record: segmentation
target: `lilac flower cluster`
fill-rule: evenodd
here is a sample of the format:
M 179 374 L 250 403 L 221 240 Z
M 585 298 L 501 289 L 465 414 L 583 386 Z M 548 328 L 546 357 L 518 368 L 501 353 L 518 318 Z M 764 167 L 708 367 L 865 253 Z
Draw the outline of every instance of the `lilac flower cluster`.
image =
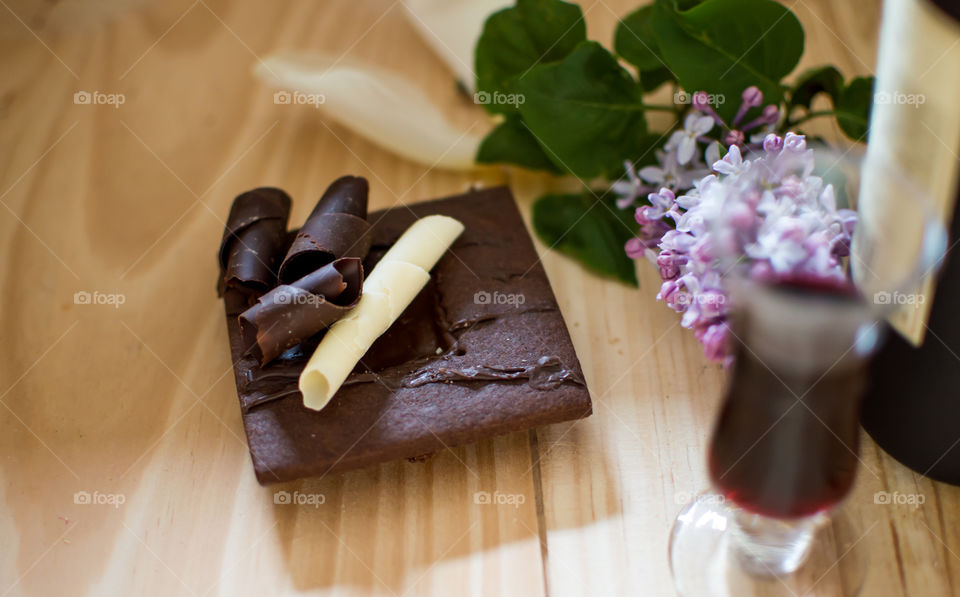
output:
M 703 91 L 692 94 L 692 109 L 684 119 L 683 128 L 672 133 L 663 149 L 655 151 L 658 165 L 644 167 L 637 172 L 632 162 L 625 161 L 626 180 L 614 182 L 611 189 L 619 196 L 617 204 L 620 209 L 626 209 L 634 204 L 636 200 L 664 187 L 678 193 L 692 187 L 695 181 L 710 173 L 710 166 L 720 158 L 720 143 L 709 137 L 716 125 L 724 147 L 735 145 L 744 149 L 759 150 L 764 137 L 772 131 L 780 116 L 780 111 L 774 104 L 763 107 L 760 115 L 746 123 L 741 123 L 750 110 L 762 106 L 764 94 L 756 87 L 752 86 L 743 91 L 741 105 L 729 126 L 709 105 L 709 96 Z M 699 146 L 702 142 L 708 144 L 702 162 L 699 158 Z
M 717 232 L 724 230 L 724 243 L 736 238 L 736 244 L 728 249 L 744 257 L 751 277 L 763 279 L 802 276 L 808 279 L 842 282 L 846 278 L 842 261 L 848 254 L 857 213 L 847 209 L 837 209 L 834 187 L 813 174 L 815 158 L 804 137 L 789 132 L 783 137 L 770 133 L 763 139 L 757 156 L 745 160 L 739 143 L 731 143 L 724 158 L 716 160 L 712 144 L 703 155 L 714 171 L 693 182 L 693 188 L 684 192 L 679 185 L 665 186 L 648 194 L 649 205 L 636 208 L 636 218 L 641 227 L 639 237 L 626 242 L 625 251 L 632 257 L 646 256 L 656 263 L 663 282 L 657 297 L 682 315 L 681 325 L 692 330 L 704 346 L 707 357 L 715 361 L 728 361 L 728 299 L 723 288 Z M 679 159 L 688 152 L 686 138 L 679 138 L 668 151 Z M 707 127 L 689 119 L 683 130 L 695 133 Z
M 626 209 L 635 203 L 636 199 L 662 188 L 679 191 L 690 188 L 694 181 L 711 172 L 707 164 L 719 158 L 719 144 L 704 136 L 712 130 L 714 122 L 712 118 L 691 111 L 685 119 L 683 129 L 673 132 L 662 150 L 657 150 L 655 154 L 658 162 L 657 166 L 646 166 L 637 172 L 631 162 L 625 161 L 626 180 L 621 180 L 613 183 L 612 190 L 619 195 L 617 204 L 620 209 Z M 701 141 L 710 143 L 706 157 L 707 163 L 700 160 L 698 154 L 698 145 Z
M 707 115 L 714 120 L 723 132 L 723 146 L 736 145 L 742 147 L 746 145 L 751 149 L 759 149 L 759 145 L 768 133 L 772 132 L 773 126 L 780 120 L 780 111 L 777 106 L 771 104 L 763 107 L 760 115 L 746 123 L 741 123 L 751 108 L 759 108 L 763 103 L 763 94 L 757 87 L 751 86 L 744 90 L 741 97 L 742 102 L 730 125 L 724 122 L 709 104 L 709 96 L 704 92 L 698 92 L 693 95 L 692 102 L 694 109 Z M 747 135 L 751 136 L 747 144 Z

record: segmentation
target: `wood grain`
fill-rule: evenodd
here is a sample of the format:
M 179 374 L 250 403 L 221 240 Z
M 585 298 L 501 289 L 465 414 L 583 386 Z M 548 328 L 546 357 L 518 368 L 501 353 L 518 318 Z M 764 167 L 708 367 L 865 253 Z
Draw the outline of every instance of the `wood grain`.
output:
M 488 126 L 483 113 L 459 96 L 443 66 L 405 21 L 400 4 L 384 0 L 250 3 L 223 0 L 45 4 L 7 0 L 0 11 L 0 270 L 4 308 L 0 314 L 0 537 L 0 595 L 226 595 L 267 594 L 368 595 L 673 595 L 666 553 L 669 528 L 684 499 L 705 488 L 704 449 L 723 379 L 673 313 L 654 300 L 657 274 L 641 264 L 641 291 L 597 279 L 567 259 L 538 244 L 595 397 L 595 415 L 584 421 L 519 433 L 447 451 L 423 463 L 399 463 L 266 489 L 254 482 L 237 406 L 219 303 L 213 290 L 216 247 L 231 199 L 242 189 L 265 184 L 284 186 L 296 200 L 293 220 L 302 219 L 327 182 L 347 171 L 370 178 L 373 209 L 460 192 L 470 185 L 511 184 L 527 217 L 531 200 L 556 182 L 528 174 L 492 169 L 466 174 L 436 171 L 396 158 L 334 124 L 324 123 L 310 107 L 274 106 L 271 93 L 249 75 L 256 58 L 284 48 L 342 52 L 392 68 L 418 82 L 458 123 Z M 919 477 L 885 456 L 865 437 L 858 485 L 847 506 L 864 527 L 872 558 L 865 596 L 954 595 L 960 591 L 960 490 Z M 833 60 L 848 74 L 871 72 L 879 11 L 876 4 L 799 0 L 792 4 L 809 35 L 803 67 Z M 605 41 L 632 2 L 584 3 L 591 36 Z M 926 496 L 919 508 L 874 505 L 873 493 L 881 490 Z M 76 91 L 125 94 L 121 107 L 74 105 Z M 74 304 L 74 292 L 122 293 L 120 306 Z M 479 490 L 519 496 L 516 506 L 475 504 Z M 274 504 L 278 489 L 324 501 L 316 506 Z M 76 492 L 123 504 L 75 504 Z

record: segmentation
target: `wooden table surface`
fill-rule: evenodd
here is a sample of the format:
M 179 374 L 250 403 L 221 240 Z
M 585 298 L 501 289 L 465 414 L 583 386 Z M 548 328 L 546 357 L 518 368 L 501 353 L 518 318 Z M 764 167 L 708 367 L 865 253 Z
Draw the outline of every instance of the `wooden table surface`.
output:
M 328 182 L 346 172 L 369 177 L 373 209 L 461 192 L 470 185 L 511 184 L 526 218 L 531 200 L 551 184 L 546 178 L 494 168 L 471 174 L 435 171 L 395 157 L 336 125 L 324 123 L 310 106 L 278 106 L 250 73 L 257 58 L 282 49 L 325 50 L 375 62 L 412 78 L 460 124 L 489 127 L 482 110 L 457 95 L 448 72 L 408 24 L 400 3 L 387 0 L 250 2 L 210 0 L 39 3 L 4 0 L 0 9 L 0 265 L 2 308 L 0 312 L 0 596 L 343 594 L 410 595 L 674 595 L 667 560 L 669 528 L 684 502 L 707 485 L 703 454 L 724 377 L 673 313 L 654 299 L 658 282 L 654 268 L 640 264 L 641 290 L 598 279 L 537 243 L 592 389 L 595 414 L 586 420 L 518 433 L 441 453 L 424 463 L 402 462 L 270 488 L 256 484 L 243 435 L 220 304 L 214 292 L 216 249 L 231 200 L 241 190 L 265 184 L 283 186 L 296 199 L 292 221 L 300 221 Z M 885 455 L 865 436 L 857 486 L 846 506 L 860 524 L 871 561 L 864 595 L 934 597 L 960 594 L 960 490 L 919 477 Z M 807 50 L 802 67 L 833 60 L 849 75 L 872 72 L 879 15 L 877 2 L 788 1 L 807 28 Z M 634 2 L 584 2 L 591 37 L 605 41 Z M 125 94 L 120 108 L 74 104 L 77 91 Z M 877 491 L 924 496 L 920 506 L 874 504 Z M 123 295 L 121 305 L 77 305 L 74 292 Z M 273 504 L 277 489 L 315 496 L 316 505 Z M 513 504 L 478 505 L 472 496 L 479 491 L 511 495 Z M 78 492 L 90 493 L 92 504 L 75 503 Z

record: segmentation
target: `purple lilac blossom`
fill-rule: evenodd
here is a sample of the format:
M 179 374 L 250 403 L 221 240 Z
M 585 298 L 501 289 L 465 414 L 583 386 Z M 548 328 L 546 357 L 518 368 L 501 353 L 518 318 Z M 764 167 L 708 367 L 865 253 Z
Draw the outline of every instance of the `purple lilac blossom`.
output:
M 696 110 L 689 112 L 684 120 L 683 128 L 672 133 L 665 146 L 668 154 L 675 150 L 677 161 L 680 165 L 688 164 L 697 152 L 697 143 L 714 127 L 714 118 L 704 115 Z
M 638 175 L 633 164 L 628 160 L 624 162 L 625 175 L 626 181 L 622 178 L 611 185 L 611 190 L 619 196 L 615 203 L 619 209 L 625 209 L 634 204 L 637 198 L 643 196 L 652 191 L 654 187 L 645 184 Z
M 815 279 L 843 281 L 846 277 L 841 259 L 848 255 L 857 214 L 849 209 L 837 209 L 834 188 L 813 174 L 814 156 L 803 136 L 788 132 L 783 138 L 770 133 L 757 144 L 763 149 L 757 157 L 745 157 L 739 145 L 730 145 L 725 156 L 712 162 L 713 173 L 702 177 L 687 190 L 663 188 L 648 195 L 649 206 L 638 207 L 635 214 L 643 235 L 627 244 L 628 255 L 635 258 L 645 256 L 655 262 L 663 281 L 657 298 L 682 315 L 681 325 L 693 330 L 709 359 L 730 364 L 727 296 L 723 288 L 718 255 L 717 223 L 723 207 L 724 224 L 736 232 L 733 237 L 751 239 L 734 249 L 746 257 L 749 275 L 760 280 L 799 275 Z M 744 94 L 744 104 L 762 101 L 752 92 Z M 675 228 L 669 228 L 667 217 L 675 221 Z M 653 245 L 653 235 L 660 241 Z
M 689 189 L 695 181 L 710 173 L 710 165 L 719 159 L 719 143 L 706 136 L 715 126 L 719 128 L 724 147 L 735 145 L 743 149 L 759 150 L 764 139 L 771 133 L 780 116 L 779 108 L 774 105 L 763 106 L 760 116 L 741 126 L 740 123 L 749 111 L 762 105 L 764 95 L 756 86 L 750 86 L 742 94 L 742 102 L 730 126 L 710 106 L 710 96 L 701 90 L 692 95 L 692 109 L 684 119 L 682 128 L 673 132 L 662 150 L 656 152 L 658 165 L 645 166 L 636 172 L 634 163 L 624 161 L 625 176 L 612 184 L 611 188 L 618 197 L 616 203 L 619 209 L 627 209 L 633 206 L 639 198 L 664 187 L 676 193 Z M 700 142 L 708 144 L 702 162 L 699 156 Z

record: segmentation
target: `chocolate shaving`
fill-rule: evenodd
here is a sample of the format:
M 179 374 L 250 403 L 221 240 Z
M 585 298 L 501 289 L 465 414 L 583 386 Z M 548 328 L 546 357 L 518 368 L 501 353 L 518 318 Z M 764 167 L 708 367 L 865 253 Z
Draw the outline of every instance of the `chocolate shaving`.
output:
M 369 184 L 363 177 L 344 176 L 333 182 L 325 192 L 295 237 L 280 267 L 279 280 L 281 284 L 288 284 L 305 276 L 338 258 L 345 257 L 365 258 L 372 242 L 371 225 L 366 221 Z
M 227 299 L 228 309 L 241 310 L 255 301 L 256 297 L 268 291 L 277 282 L 276 267 L 287 240 L 286 230 L 291 204 L 291 198 L 280 189 L 263 187 L 242 193 L 234 201 L 227 221 L 219 251 L 220 277 L 218 284 L 218 294 L 223 297 L 228 290 L 234 290 Z
M 363 272 L 361 260 L 355 257 L 338 259 L 290 284 L 282 284 L 260 297 L 257 303 L 242 313 L 239 320 L 243 334 L 246 351 L 253 351 L 263 365 L 271 361 L 288 349 L 328 327 L 338 320 L 358 303 L 362 288 Z

